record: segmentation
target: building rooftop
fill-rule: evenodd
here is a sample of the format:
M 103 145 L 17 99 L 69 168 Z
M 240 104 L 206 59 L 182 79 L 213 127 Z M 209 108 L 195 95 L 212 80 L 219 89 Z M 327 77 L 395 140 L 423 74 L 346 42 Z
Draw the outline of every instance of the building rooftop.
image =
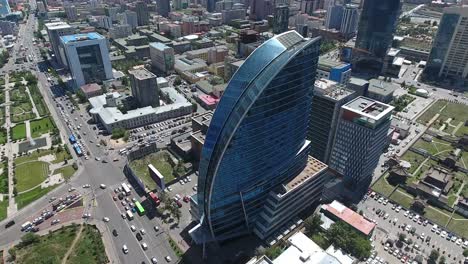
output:
M 150 46 L 151 47 L 152 47 L 159 50 L 164 50 L 170 48 L 170 47 L 163 43 L 157 42 L 153 42 L 149 44 Z
M 206 136 L 202 131 L 198 130 L 200 131 L 197 131 L 191 134 L 191 136 L 202 144 L 204 144 Z
M 175 60 L 175 64 L 174 68 L 179 71 L 181 72 L 188 71 L 196 70 L 207 67 L 207 63 L 202 59 L 199 58 L 189 59 L 185 57 L 181 56 L 182 57 L 177 57 Z
M 425 177 L 429 177 L 436 180 L 444 183 L 448 183 L 452 178 L 452 175 L 446 170 L 441 168 L 435 167 L 431 167 L 429 171 L 427 172 Z
M 319 69 L 323 69 L 327 71 L 329 71 L 333 68 L 340 68 L 349 66 L 349 63 L 345 63 L 340 61 L 334 60 L 329 59 L 320 57 L 318 63 L 318 67 Z
M 369 82 L 369 86 L 368 91 L 377 94 L 385 96 L 392 94 L 395 90 L 399 88 L 398 85 L 395 84 L 391 82 L 386 82 L 382 80 L 376 79 L 371 79 Z
M 85 94 L 88 93 L 96 92 L 101 90 L 101 87 L 96 83 L 92 83 L 88 84 L 81 86 L 81 89 Z
M 144 80 L 152 78 L 157 78 L 157 76 L 151 72 L 144 68 L 140 68 L 136 69 L 127 71 L 129 72 L 129 74 L 133 75 L 136 79 L 140 80 Z
M 90 40 L 105 39 L 103 36 L 95 32 L 90 32 L 92 33 L 80 34 L 68 35 L 60 37 L 62 42 L 66 44 L 70 42 L 77 42 Z
M 353 85 L 363 86 L 369 84 L 369 82 L 367 80 L 359 78 L 353 77 L 351 77 L 349 81 L 349 84 L 355 84 Z
M 315 81 L 314 88 L 314 95 L 320 95 L 338 101 L 343 99 L 349 96 L 354 93 L 354 91 L 346 89 L 343 85 L 339 85 L 337 82 L 322 78 L 320 79 Z
M 49 30 L 55 30 L 60 29 L 71 28 L 71 26 L 65 22 L 62 21 L 60 22 L 45 23 L 44 26 Z
M 343 106 L 344 109 L 348 110 L 360 115 L 374 120 L 378 120 L 383 117 L 392 112 L 394 107 L 366 97 L 360 96 L 353 100 Z
M 292 190 L 298 187 L 307 181 L 314 178 L 316 176 L 320 174 L 320 173 L 328 168 L 328 166 L 320 161 L 316 159 L 311 156 L 308 156 L 308 160 L 306 165 L 302 172 L 300 173 L 294 178 L 284 185 L 284 190 L 288 191 Z
M 347 223 L 359 231 L 366 235 L 369 235 L 375 227 L 375 224 L 367 220 L 362 216 L 337 201 L 333 201 L 332 203 L 322 205 L 322 209 L 334 215 L 341 220 Z

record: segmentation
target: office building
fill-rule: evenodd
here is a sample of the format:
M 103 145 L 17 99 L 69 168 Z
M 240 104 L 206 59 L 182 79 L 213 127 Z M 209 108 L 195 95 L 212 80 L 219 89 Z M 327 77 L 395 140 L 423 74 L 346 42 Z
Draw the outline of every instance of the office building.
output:
M 320 9 L 320 0 L 305 0 L 301 1 L 301 12 L 310 15 L 312 15 L 314 11 Z
M 392 82 L 387 82 L 383 80 L 379 79 L 370 79 L 368 87 L 367 94 L 366 96 L 370 98 L 387 104 L 391 102 L 393 99 L 393 95 L 395 91 L 401 87 L 397 84 Z
M 138 25 L 138 16 L 136 12 L 128 10 L 125 10 L 124 14 L 126 19 L 124 24 L 127 24 L 131 26 L 132 28 L 133 29 L 137 27 Z
M 94 32 L 90 33 L 70 35 L 60 37 L 61 43 L 62 46 L 67 59 L 67 63 L 73 79 L 73 84 L 76 89 L 86 84 L 93 83 L 102 83 L 102 81 L 112 79 L 112 68 L 109 56 L 109 52 L 106 38 L 99 34 Z
M 349 80 L 349 81 L 347 84 L 347 88 L 350 90 L 354 91 L 356 94 L 356 96 L 363 96 L 367 95 L 368 91 L 369 83 L 367 80 L 359 78 L 353 77 L 352 76 Z
M 170 0 L 159 0 L 157 3 L 159 16 L 160 15 L 164 17 L 169 17 L 169 13 L 171 12 L 170 7 Z
M 358 26 L 358 31 L 356 41 L 356 48 L 368 51 L 372 55 L 378 58 L 383 59 L 387 53 L 388 50 L 391 46 L 393 39 L 393 34 L 396 28 L 400 11 L 400 0 L 381 0 L 379 1 L 364 1 L 363 8 Z
M 75 5 L 65 5 L 64 7 L 66 16 L 68 20 L 72 21 L 76 21 L 78 17 L 77 14 L 77 9 Z
M 331 29 L 340 30 L 343 16 L 344 8 L 342 5 L 330 5 L 327 10 L 327 15 L 325 24 L 326 28 Z
M 136 4 L 136 9 L 138 26 L 142 26 L 150 24 L 149 23 L 149 13 L 148 8 L 146 3 L 141 1 L 138 1 Z
M 305 39 L 294 30 L 275 36 L 262 44 L 249 56 L 233 76 L 220 101 L 211 121 L 203 147 L 199 169 L 198 192 L 192 199 L 193 215 L 200 217 L 200 223 L 190 231 L 192 238 L 198 243 L 208 240 L 224 240 L 251 233 L 254 229 L 261 233 L 263 229 L 256 227 L 257 221 L 262 221 L 261 213 L 269 210 L 265 202 L 271 191 L 297 177 L 308 164 L 309 143 L 306 139 L 315 75 L 315 70 L 319 53 L 320 40 L 316 38 L 312 39 Z M 290 208 L 283 207 L 274 218 L 283 223 L 295 217 L 291 214 L 282 215 Z M 304 208 L 307 204 L 297 205 Z M 269 233 L 274 230 L 263 230 Z M 272 225 L 277 227 L 275 220 Z
M 156 69 L 159 72 L 166 74 L 170 73 L 174 71 L 175 60 L 174 49 L 162 43 L 156 42 L 149 44 L 150 50 L 150 55 L 152 67 Z
M 378 164 L 379 158 L 381 154 L 388 142 L 388 133 L 390 126 L 392 112 L 394 107 L 366 97 L 357 97 L 357 98 L 342 106 L 339 119 L 333 147 L 330 159 L 329 166 L 342 175 L 346 186 L 357 194 L 361 194 L 366 191 L 372 180 L 373 173 Z
M 348 4 L 344 6 L 342 18 L 340 27 L 340 31 L 346 39 L 353 37 L 356 33 L 357 28 L 358 24 L 359 14 L 358 6 L 353 4 Z
M 129 71 L 132 95 L 138 103 L 138 107 L 143 107 L 150 106 L 154 107 L 159 106 L 159 90 L 157 84 L 157 76 L 152 73 L 144 68 L 132 70 Z
M 436 37 L 433 41 L 428 61 L 424 71 L 425 78 L 432 79 L 436 79 L 449 78 L 455 80 L 463 80 L 468 78 L 468 55 L 466 51 L 468 46 L 468 6 L 455 6 L 453 7 L 445 8 L 442 18 L 440 22 Z
M 316 77 L 317 80 L 322 78 L 330 80 L 337 82 L 341 84 L 346 84 L 351 77 L 351 64 L 324 58 L 319 59 Z
M 332 148 L 340 114 L 341 106 L 347 103 L 351 100 L 356 97 L 354 91 L 349 90 L 336 82 L 324 79 L 320 79 L 315 82 L 314 91 L 314 95 L 312 101 L 312 107 L 307 140 L 311 140 L 311 146 L 310 155 L 324 163 L 328 164 Z
M 8 0 L 0 0 L 0 14 L 1 16 L 5 16 L 11 13 L 11 10 L 9 5 Z
M 249 15 L 251 20 L 259 21 L 265 19 L 266 19 L 267 16 L 273 14 L 274 4 L 272 0 L 252 0 L 250 6 L 250 13 Z
M 49 41 L 51 45 L 51 47 L 55 57 L 55 59 L 61 66 L 67 65 L 65 56 L 61 47 L 60 37 L 62 36 L 74 34 L 74 30 L 71 26 L 64 22 L 56 22 L 52 23 L 46 23 L 45 26 L 46 29 L 49 37 Z
M 275 34 L 279 34 L 287 31 L 288 30 L 289 16 L 289 9 L 288 5 L 286 5 L 282 4 L 275 7 L 275 11 L 273 21 L 273 31 Z

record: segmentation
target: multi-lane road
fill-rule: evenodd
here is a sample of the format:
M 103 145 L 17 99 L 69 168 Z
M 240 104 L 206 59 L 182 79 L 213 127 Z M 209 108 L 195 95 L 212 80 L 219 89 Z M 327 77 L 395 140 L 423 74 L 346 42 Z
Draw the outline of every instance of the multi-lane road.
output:
M 90 159 L 86 160 L 82 157 L 76 157 L 79 169 L 75 176 L 68 182 L 56 188 L 47 195 L 36 201 L 2 222 L 0 229 L 0 248 L 6 248 L 14 242 L 19 240 L 23 233 L 19 230 L 19 225 L 26 221 L 47 206 L 50 197 L 61 197 L 67 194 L 69 187 L 74 187 L 80 192 L 84 194 L 85 208 L 86 213 L 90 213 L 92 220 L 99 221 L 108 216 L 111 220 L 106 224 L 107 230 L 112 238 L 109 252 L 118 255 L 113 257 L 120 263 L 150 263 L 151 257 L 156 257 L 159 262 L 165 262 L 164 258 L 169 255 L 174 261 L 176 257 L 168 244 L 168 234 L 163 227 L 158 233 L 153 230 L 154 226 L 162 226 L 160 219 L 147 216 L 136 216 L 133 221 L 124 220 L 120 215 L 123 211 L 120 201 L 113 201 L 113 190 L 123 182 L 127 181 L 122 171 L 123 161 L 106 163 L 98 162 L 93 158 L 103 156 L 110 151 L 103 146 L 97 146 L 96 143 L 100 138 L 97 133 L 88 122 L 89 117 L 84 110 L 77 110 L 72 113 L 70 108 L 64 107 L 63 111 L 57 106 L 57 102 L 65 104 L 68 100 L 57 86 L 51 87 L 46 71 L 37 66 L 40 53 L 37 48 L 32 48 L 33 33 L 37 21 L 32 12 L 28 21 L 20 26 L 20 32 L 17 42 L 31 48 L 27 51 L 33 53 L 33 61 L 20 66 L 9 64 L 2 70 L 5 72 L 24 69 L 33 69 L 39 80 L 40 88 L 45 100 L 65 142 L 68 134 L 72 132 L 65 122 L 65 117 L 72 120 L 73 125 L 82 124 L 80 131 L 83 146 L 90 152 Z M 143 241 L 149 246 L 148 250 L 143 250 L 140 243 L 135 237 L 135 233 L 130 230 L 129 225 L 135 225 L 138 230 L 145 229 L 147 234 L 143 236 Z M 4 223 L 13 219 L 17 224 L 5 230 Z M 140 197 L 133 191 L 131 196 L 141 201 L 145 197 Z M 128 254 L 124 254 L 121 247 L 125 244 L 129 249 Z M 91 190 L 81 188 L 85 184 L 91 184 Z M 99 184 L 104 184 L 108 187 L 104 190 L 99 188 Z M 111 233 L 115 229 L 119 233 L 115 238 Z M 15 54 L 11 59 L 14 63 Z

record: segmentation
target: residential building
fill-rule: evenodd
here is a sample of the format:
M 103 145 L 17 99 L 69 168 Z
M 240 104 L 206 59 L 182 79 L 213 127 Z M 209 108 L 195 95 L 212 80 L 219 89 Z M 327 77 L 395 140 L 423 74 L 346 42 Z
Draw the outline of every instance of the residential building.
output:
M 269 0 L 254 0 L 256 1 L 251 1 L 250 8 L 250 13 L 249 15 L 251 20 L 259 21 L 265 19 L 266 19 L 267 16 L 272 14 L 273 13 L 274 5 L 273 1 Z
M 150 54 L 152 67 L 165 74 L 167 74 L 174 71 L 175 57 L 173 48 L 166 45 L 162 43 L 154 42 L 155 43 L 150 43 Z
M 158 2 L 158 11 L 159 15 L 163 16 L 164 17 L 169 17 L 170 9 L 170 0 L 161 0 L 159 1 Z
M 206 8 L 208 12 L 214 12 L 215 10 L 217 0 L 206 0 Z
M 112 19 L 108 16 L 98 16 L 96 17 L 95 17 L 97 22 L 97 26 L 105 29 L 108 30 L 111 28 L 112 28 L 113 24 Z
M 221 12 L 222 16 L 222 20 L 223 24 L 229 24 L 232 20 L 239 19 L 245 19 L 246 15 L 246 9 L 244 8 L 241 8 L 239 9 L 222 10 Z
M 142 1 L 138 1 L 136 4 L 136 9 L 138 26 L 142 26 L 150 24 L 149 23 L 149 12 L 148 7 L 146 3 Z
M 343 34 L 346 39 L 348 39 L 352 37 L 356 34 L 358 24 L 359 16 L 359 10 L 357 5 L 353 4 L 347 4 L 344 6 L 343 13 L 340 27 L 339 31 Z
M 329 166 L 343 176 L 345 185 L 358 196 L 367 190 L 371 182 L 373 173 L 378 164 L 379 158 L 384 149 L 388 144 L 388 133 L 390 126 L 392 112 L 394 107 L 377 101 L 372 99 L 361 96 L 342 106 L 339 119 L 333 147 L 330 159 Z
M 157 83 L 157 76 L 152 73 L 144 68 L 137 68 L 139 69 L 130 70 L 129 72 L 132 94 L 138 103 L 138 107 L 143 107 L 150 106 L 154 107 L 159 106 L 159 91 Z
M 314 91 L 314 95 L 312 101 L 312 107 L 307 139 L 311 141 L 311 146 L 310 155 L 324 163 L 328 164 L 333 145 L 340 114 L 341 107 L 356 97 L 355 92 L 347 89 L 336 82 L 324 79 L 315 80 Z
M 378 58 L 383 59 L 386 55 L 388 50 L 391 46 L 393 39 L 393 34 L 396 28 L 401 5 L 400 0 L 381 0 L 379 1 L 364 1 L 364 3 L 358 26 L 358 31 L 356 41 L 356 48 L 368 51 L 372 55 Z
M 62 50 L 61 52 L 61 46 L 60 37 L 62 36 L 74 34 L 74 30 L 71 26 L 64 22 L 55 22 L 53 23 L 46 23 L 45 26 L 46 29 L 48 34 L 50 44 L 55 57 L 55 59 L 61 66 L 67 65 L 65 56 L 63 52 Z
M 9 15 L 11 12 L 10 6 L 8 0 L 0 0 L 0 15 L 3 16 Z
M 330 5 L 327 11 L 327 15 L 325 24 L 326 28 L 331 29 L 340 30 L 343 17 L 344 9 L 345 8 L 341 5 Z
M 121 25 L 116 25 L 109 29 L 109 34 L 112 39 L 125 38 L 131 35 L 132 35 L 132 28 L 130 25 L 126 24 L 119 24 Z
M 289 9 L 288 5 L 283 4 L 275 7 L 275 9 L 273 21 L 273 31 L 275 34 L 279 34 L 287 31 L 288 30 L 289 16 Z
M 137 27 L 138 25 L 138 17 L 136 12 L 128 10 L 125 10 L 124 14 L 126 19 L 125 23 L 130 25 L 132 28 L 133 29 Z
M 69 21 L 76 21 L 78 17 L 77 16 L 77 9 L 75 5 L 65 5 L 64 8 L 66 16 Z
M 220 101 L 211 121 L 203 147 L 199 169 L 198 191 L 191 201 L 193 217 L 199 216 L 200 223 L 188 232 L 197 244 L 212 240 L 221 241 L 251 233 L 262 220 L 261 213 L 267 211 L 266 199 L 272 191 L 299 175 L 306 167 L 308 163 L 309 143 L 306 139 L 315 75 L 315 70 L 319 54 L 320 38 L 306 39 L 293 30 L 273 37 L 262 44 L 251 54 L 233 76 Z M 291 220 L 297 215 L 285 213 L 289 208 L 277 211 L 278 225 Z M 304 209 L 308 204 L 304 203 L 299 205 Z M 263 231 L 259 227 L 255 233 Z M 276 230 L 267 230 L 273 234 Z
M 110 61 L 106 38 L 99 34 L 94 32 L 90 33 L 70 35 L 60 37 L 62 47 L 63 47 L 67 60 L 68 67 L 70 70 L 73 80 L 73 84 L 76 89 L 86 84 L 93 83 L 102 83 L 102 81 L 111 79 L 113 78 L 111 62 Z
M 468 55 L 466 51 L 468 42 L 468 6 L 455 6 L 453 7 L 445 8 L 438 29 L 437 33 L 433 41 L 432 46 L 427 64 L 424 70 L 424 77 L 430 79 L 436 79 L 449 78 L 455 80 L 464 80 L 468 79 Z

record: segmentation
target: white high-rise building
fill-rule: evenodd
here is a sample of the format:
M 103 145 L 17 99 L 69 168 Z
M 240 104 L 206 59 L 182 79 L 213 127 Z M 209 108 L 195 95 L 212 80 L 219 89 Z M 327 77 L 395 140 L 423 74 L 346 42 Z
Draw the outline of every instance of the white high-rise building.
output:
M 47 23 L 46 22 L 45 27 L 48 33 L 49 39 L 56 61 L 63 66 L 67 65 L 66 60 L 66 59 L 63 54 L 63 51 L 61 51 L 60 38 L 61 36 L 70 35 L 74 33 L 74 30 L 71 26 L 64 22 L 55 22 L 53 23 Z
M 468 6 L 455 6 L 453 7 L 445 8 L 442 18 L 440 22 L 437 34 L 433 41 L 431 50 L 424 73 L 424 76 L 428 78 L 449 78 L 457 80 L 468 79 L 468 55 L 467 51 L 468 43 Z
M 73 79 L 75 90 L 86 84 L 93 83 L 102 83 L 103 80 L 113 79 L 112 68 L 109 56 L 109 51 L 107 45 L 107 40 L 100 34 L 93 32 L 92 33 L 69 35 L 60 37 L 61 44 L 65 52 L 68 64 Z
M 341 22 L 340 31 L 344 36 L 348 38 L 354 36 L 357 30 L 358 23 L 359 19 L 359 13 L 358 6 L 353 4 L 348 4 L 344 6 L 342 18 Z
M 343 176 L 345 184 L 358 193 L 367 190 L 372 180 L 373 173 L 378 164 L 379 158 L 385 147 L 389 142 L 388 135 L 393 107 L 375 100 L 361 96 L 342 106 L 341 109 L 333 147 L 331 153 L 329 166 Z

